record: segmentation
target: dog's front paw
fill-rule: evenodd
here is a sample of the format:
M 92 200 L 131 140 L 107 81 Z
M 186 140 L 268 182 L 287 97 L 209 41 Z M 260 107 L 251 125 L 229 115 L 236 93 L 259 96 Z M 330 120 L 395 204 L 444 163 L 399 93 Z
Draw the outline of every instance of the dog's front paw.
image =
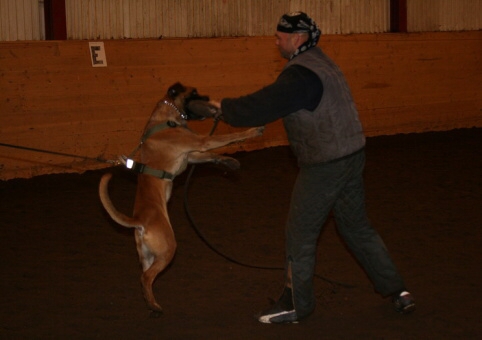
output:
M 237 160 L 233 158 L 229 157 L 224 157 L 220 159 L 219 159 L 217 163 L 221 164 L 232 170 L 238 170 L 240 167 L 240 162 Z
M 261 127 L 256 127 L 249 130 L 252 132 L 252 133 L 254 137 L 260 136 L 263 135 L 265 128 L 265 126 L 259 126 Z

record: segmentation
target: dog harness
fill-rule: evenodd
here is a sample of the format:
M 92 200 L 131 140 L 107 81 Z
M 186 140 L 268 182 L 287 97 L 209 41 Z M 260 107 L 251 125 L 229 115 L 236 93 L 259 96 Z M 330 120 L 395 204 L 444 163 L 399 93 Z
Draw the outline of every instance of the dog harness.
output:
M 146 174 L 151 175 L 158 178 L 163 179 L 173 180 L 175 176 L 175 175 L 165 171 L 152 168 L 142 163 L 136 162 L 135 161 L 124 156 L 120 156 L 123 157 L 120 159 L 123 164 L 129 169 L 141 174 Z
M 175 175 L 171 173 L 165 171 L 152 168 L 145 164 L 138 162 L 134 161 L 132 158 L 137 152 L 141 146 L 149 137 L 158 132 L 168 128 L 175 128 L 179 126 L 179 124 L 173 121 L 167 121 L 156 125 L 147 130 L 143 135 L 139 144 L 129 157 L 123 155 L 119 157 L 120 162 L 126 166 L 129 169 L 141 174 L 146 174 L 151 175 L 158 178 L 163 179 L 173 180 L 175 177 Z M 181 113 L 179 109 L 174 105 L 167 101 L 165 99 L 163 103 L 171 107 L 177 111 L 184 120 L 185 118 L 185 114 Z

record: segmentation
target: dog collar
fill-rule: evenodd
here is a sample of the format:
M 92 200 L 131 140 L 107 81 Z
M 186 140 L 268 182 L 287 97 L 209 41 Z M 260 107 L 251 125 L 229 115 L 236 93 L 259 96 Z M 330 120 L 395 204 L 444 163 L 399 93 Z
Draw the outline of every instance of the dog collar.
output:
M 167 105 L 176 110 L 183 119 L 186 120 L 188 119 L 188 117 L 186 113 L 180 111 L 175 105 L 170 102 L 169 102 L 166 100 L 164 100 L 163 103 Z
M 155 133 L 162 130 L 166 128 L 170 128 L 179 126 L 179 124 L 174 121 L 167 121 L 154 126 L 145 132 L 141 139 L 141 143 L 145 142 L 145 140 Z M 180 115 L 182 119 L 187 120 L 187 115 L 179 110 L 175 105 L 170 102 L 164 99 L 163 103 L 169 106 L 175 110 Z

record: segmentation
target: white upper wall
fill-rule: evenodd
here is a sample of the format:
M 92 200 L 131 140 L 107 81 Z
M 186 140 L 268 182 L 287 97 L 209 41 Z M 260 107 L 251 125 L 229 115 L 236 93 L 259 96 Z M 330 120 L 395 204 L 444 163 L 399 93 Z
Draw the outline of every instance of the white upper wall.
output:
M 172 38 L 242 36 L 268 36 L 274 34 L 276 22 L 283 13 L 298 10 L 305 11 L 317 22 L 324 34 L 377 33 L 384 33 L 390 31 L 390 0 L 198 0 L 65 0 L 67 32 L 68 39 L 113 39 L 136 38 Z M 482 29 L 482 0 L 407 0 L 407 27 L 409 32 L 428 31 L 457 31 Z M 0 0 L 0 41 L 31 40 L 41 40 L 45 38 L 43 0 Z

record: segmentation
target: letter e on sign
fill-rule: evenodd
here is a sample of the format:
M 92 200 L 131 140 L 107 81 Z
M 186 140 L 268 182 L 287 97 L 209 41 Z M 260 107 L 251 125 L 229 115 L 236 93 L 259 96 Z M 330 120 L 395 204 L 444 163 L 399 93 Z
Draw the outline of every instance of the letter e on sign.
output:
M 105 51 L 103 42 L 89 42 L 89 48 L 91 56 L 92 64 L 93 67 L 106 67 L 107 63 Z

